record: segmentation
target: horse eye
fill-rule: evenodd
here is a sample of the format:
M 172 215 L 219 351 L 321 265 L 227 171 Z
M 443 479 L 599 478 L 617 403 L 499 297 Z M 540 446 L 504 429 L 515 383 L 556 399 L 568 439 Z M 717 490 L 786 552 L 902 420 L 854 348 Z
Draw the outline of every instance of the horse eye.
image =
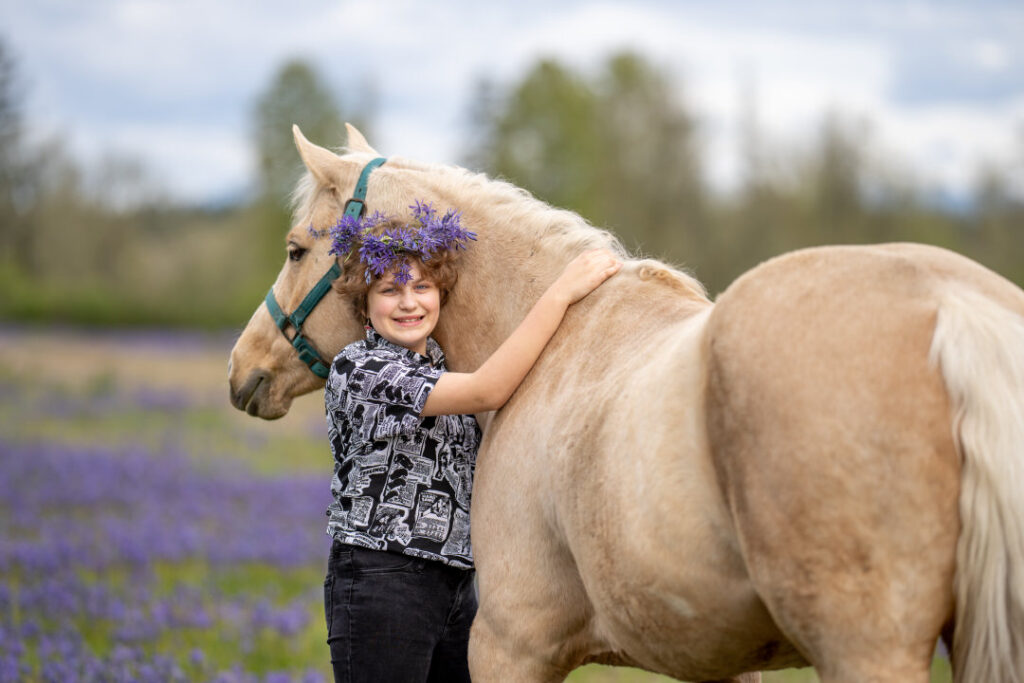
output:
M 307 250 L 299 247 L 296 247 L 288 250 L 288 256 L 289 260 L 295 262 L 299 261 L 303 257 Z

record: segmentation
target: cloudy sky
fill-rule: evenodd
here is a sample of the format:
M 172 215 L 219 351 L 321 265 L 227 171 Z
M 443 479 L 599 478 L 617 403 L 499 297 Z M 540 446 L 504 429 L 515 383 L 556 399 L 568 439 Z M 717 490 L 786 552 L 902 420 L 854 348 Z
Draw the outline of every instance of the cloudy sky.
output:
M 380 152 L 431 161 L 458 162 L 463 154 L 470 96 L 480 76 L 510 84 L 540 57 L 555 57 L 582 69 L 594 68 L 614 50 L 636 50 L 679 80 L 681 96 L 698 117 L 709 179 L 726 190 L 737 178 L 736 143 L 741 101 L 752 96 L 765 136 L 784 147 L 806 146 L 826 110 L 870 121 L 870 144 L 893 154 L 892 161 L 942 193 L 965 195 L 982 165 L 1017 171 L 1016 189 L 1024 198 L 1024 4 L 1017 0 L 930 1 L 868 0 L 799 1 L 543 0 L 292 0 L 270 3 L 235 0 L 0 0 L 0 34 L 15 56 L 28 97 L 26 111 L 35 138 L 60 134 L 78 158 L 90 163 L 111 152 L 139 159 L 179 198 L 203 203 L 234 195 L 253 184 L 254 166 L 249 134 L 252 103 L 285 59 L 301 56 L 314 64 L 342 103 L 358 101 L 371 81 L 376 93 L 376 138 L 369 140 Z

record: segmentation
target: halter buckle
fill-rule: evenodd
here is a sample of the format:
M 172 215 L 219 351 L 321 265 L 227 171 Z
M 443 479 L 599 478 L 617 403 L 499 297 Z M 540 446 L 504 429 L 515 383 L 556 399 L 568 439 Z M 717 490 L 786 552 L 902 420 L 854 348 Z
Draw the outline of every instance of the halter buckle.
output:
M 366 205 L 364 200 L 355 197 L 351 197 L 345 202 L 343 213 L 346 215 L 351 215 L 353 218 L 358 219 L 362 218 L 366 211 Z M 349 212 L 349 205 L 354 202 L 360 204 L 358 212 Z

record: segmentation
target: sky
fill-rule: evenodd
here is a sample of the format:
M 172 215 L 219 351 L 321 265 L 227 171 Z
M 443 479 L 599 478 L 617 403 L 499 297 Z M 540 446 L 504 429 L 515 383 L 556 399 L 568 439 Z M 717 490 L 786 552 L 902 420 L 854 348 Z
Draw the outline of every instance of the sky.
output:
M 539 58 L 555 58 L 582 71 L 595 70 L 614 52 L 632 49 L 671 75 L 687 108 L 696 115 L 708 182 L 723 192 L 735 187 L 741 174 L 738 142 L 744 101 L 751 102 L 764 138 L 782 149 L 808 148 L 826 111 L 866 122 L 865 149 L 886 151 L 889 162 L 939 194 L 962 198 L 970 193 L 981 169 L 991 166 L 1010 174 L 1014 192 L 1024 199 L 1024 4 L 1018 0 L 888 0 L 781 1 L 608 0 L 601 2 L 530 0 L 291 0 L 271 3 L 241 0 L 0 0 L 0 36 L 14 55 L 26 93 L 25 112 L 32 140 L 58 139 L 86 166 L 112 154 L 140 161 L 176 200 L 205 204 L 243 195 L 256 183 L 252 137 L 252 105 L 286 59 L 302 58 L 314 65 L 344 110 L 372 95 L 375 105 L 373 146 L 383 154 L 454 164 L 466 159 L 471 94 L 482 77 L 503 85 L 516 83 Z M 328 147 L 341 141 L 314 140 Z

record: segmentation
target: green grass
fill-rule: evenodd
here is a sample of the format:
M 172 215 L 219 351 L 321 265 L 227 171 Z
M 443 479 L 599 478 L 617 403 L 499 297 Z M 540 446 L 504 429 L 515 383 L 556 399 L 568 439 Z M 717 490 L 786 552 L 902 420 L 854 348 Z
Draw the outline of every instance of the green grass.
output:
M 610 667 L 593 664 L 574 670 L 566 679 L 566 683 L 671 683 L 676 679 L 630 668 Z M 762 683 L 816 683 L 820 681 L 813 668 L 805 668 L 766 672 L 762 674 Z M 937 657 L 932 662 L 930 683 L 952 683 L 952 675 L 948 659 Z

